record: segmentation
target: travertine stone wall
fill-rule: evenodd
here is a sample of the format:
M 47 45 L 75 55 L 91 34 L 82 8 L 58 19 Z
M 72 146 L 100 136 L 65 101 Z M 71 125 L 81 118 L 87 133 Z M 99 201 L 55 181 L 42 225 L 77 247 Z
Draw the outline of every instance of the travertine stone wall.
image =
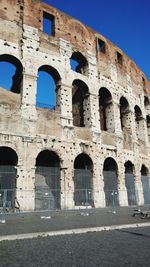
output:
M 20 94 L 6 91 L 4 88 L 0 88 L 0 146 L 10 147 L 18 154 L 17 175 L 17 196 L 22 210 L 33 210 L 35 203 L 35 170 L 36 159 L 39 153 L 44 150 L 54 151 L 60 157 L 61 181 L 61 208 L 75 208 L 73 193 L 74 189 L 74 160 L 81 153 L 87 154 L 91 159 L 93 163 L 92 179 L 94 207 L 105 207 L 105 199 L 103 170 L 105 158 L 113 158 L 117 164 L 117 175 L 119 203 L 122 207 L 128 205 L 127 192 L 125 184 L 125 162 L 130 161 L 134 166 L 135 187 L 138 193 L 137 204 L 144 205 L 143 190 L 141 180 L 141 168 L 143 164 L 150 171 L 150 136 L 150 128 L 147 129 L 146 116 L 150 114 L 150 104 L 144 105 L 144 96 L 150 100 L 150 83 L 142 72 L 131 59 L 126 56 L 121 50 L 104 37 L 75 19 L 40 1 L 30 0 L 0 0 L 0 61 L 2 55 L 14 56 L 22 65 L 23 71 L 22 88 Z M 56 84 L 57 97 L 55 110 L 36 108 L 36 101 L 38 70 L 43 65 L 50 66 L 56 70 L 60 77 Z M 86 84 L 90 93 L 84 101 L 84 114 L 86 127 L 77 127 L 73 126 L 72 103 L 72 85 L 74 80 L 80 80 Z M 108 89 L 113 99 L 107 106 L 107 131 L 102 131 L 100 127 L 99 104 L 99 90 L 103 87 Z M 88 69 L 86 75 L 73 71 L 70 66 L 70 57 L 74 51 L 79 51 L 86 59 L 88 63 Z M 42 27 L 43 11 L 55 16 L 55 36 L 50 36 L 44 33 Z M 125 120 L 127 131 L 122 131 L 120 117 L 120 100 L 122 96 L 128 101 L 129 105 Z M 97 38 L 102 39 L 106 46 L 106 53 L 98 52 L 96 48 Z M 134 108 L 136 104 L 141 110 L 142 118 L 136 123 Z M 122 64 L 117 63 L 116 52 L 121 53 L 123 60 Z

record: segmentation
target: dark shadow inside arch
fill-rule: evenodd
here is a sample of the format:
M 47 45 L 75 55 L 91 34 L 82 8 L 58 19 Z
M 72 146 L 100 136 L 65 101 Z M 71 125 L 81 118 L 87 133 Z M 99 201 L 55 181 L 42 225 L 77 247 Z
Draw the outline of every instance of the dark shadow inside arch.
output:
M 79 155 L 78 155 L 75 160 L 74 163 L 74 197 L 75 205 L 78 206 L 87 206 L 89 205 L 93 207 L 94 205 L 92 187 L 93 169 L 93 163 L 90 157 L 87 155 L 83 153 Z
M 15 204 L 16 184 L 17 171 L 16 168 L 18 160 L 18 158 L 16 152 L 12 149 L 8 147 L 0 147 L 0 208 L 6 209 L 6 210 L 10 208 L 13 209 Z
M 112 98 L 111 94 L 107 88 L 102 87 L 99 91 L 99 109 L 100 127 L 102 131 L 114 132 L 111 125 L 113 124 L 113 117 L 112 102 Z
M 46 210 L 59 209 L 60 207 L 60 160 L 58 156 L 55 152 L 47 150 L 43 150 L 45 151 L 40 152 L 36 159 L 35 181 L 35 209 L 38 210 Z
M 129 105 L 127 100 L 125 99 L 127 98 L 121 97 L 120 100 L 120 115 L 121 127 L 123 131 L 128 131 L 132 130 L 130 128 L 130 120 L 131 120 L 130 116 Z
M 144 204 L 150 204 L 150 179 L 148 175 L 148 172 L 149 174 L 147 167 L 146 169 L 145 165 L 142 165 L 141 172 L 141 179 L 143 190 Z
M 58 98 L 61 80 L 61 78 L 57 70 L 52 67 L 48 65 L 42 65 L 38 70 L 37 88 L 36 101 L 36 106 L 42 108 L 55 109 L 58 105 Z
M 124 166 L 125 166 L 125 184 L 127 192 L 128 201 L 128 205 L 136 205 L 137 203 L 137 197 L 139 196 L 137 196 L 135 188 L 134 175 L 133 170 L 134 172 L 134 165 L 129 161 L 127 161 Z
M 86 111 L 88 103 L 89 95 L 89 91 L 87 86 L 83 81 L 79 80 L 74 80 L 72 87 L 72 109 L 73 121 L 73 125 L 79 127 L 85 127 L 86 125 Z
M 105 160 L 103 168 L 104 186 L 105 198 L 106 202 L 106 206 L 110 206 L 114 207 L 115 206 L 119 206 L 118 193 L 118 177 L 117 173 L 118 169 L 116 162 L 114 159 L 109 157 Z
M 0 56 L 0 86 L 10 91 L 18 94 L 22 91 L 23 81 L 23 67 L 20 61 L 15 57 L 11 55 L 5 54 L 1 55 Z

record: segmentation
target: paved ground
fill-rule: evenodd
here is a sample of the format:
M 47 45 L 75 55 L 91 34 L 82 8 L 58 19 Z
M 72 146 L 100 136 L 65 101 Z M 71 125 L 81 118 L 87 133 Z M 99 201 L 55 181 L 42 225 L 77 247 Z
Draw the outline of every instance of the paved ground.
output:
M 120 230 L 107 231 L 96 233 L 91 233 L 72 235 L 66 235 L 32 239 L 9 241 L 4 241 L 0 242 L 0 266 L 3 267 L 97 267 L 126 267 L 124 266 L 133 267 L 150 267 L 150 227 Z
M 74 229 L 92 227 L 96 227 L 114 225 L 119 225 L 141 223 L 150 222 L 150 219 L 143 219 L 139 216 L 132 217 L 134 208 L 132 207 L 125 207 L 123 208 L 112 208 L 83 210 L 69 211 L 55 211 L 40 213 L 36 213 L 4 214 L 0 214 L 0 221 L 6 220 L 4 224 L 0 222 L 0 236 L 7 235 L 27 233 L 53 231 L 55 230 Z M 141 209 L 147 210 L 145 209 L 150 209 L 150 205 Z

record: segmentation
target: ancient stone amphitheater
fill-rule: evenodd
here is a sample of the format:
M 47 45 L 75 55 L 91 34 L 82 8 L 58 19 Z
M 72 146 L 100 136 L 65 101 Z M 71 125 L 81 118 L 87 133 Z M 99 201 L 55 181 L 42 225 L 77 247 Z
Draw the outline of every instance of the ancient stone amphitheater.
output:
M 84 25 L 79 21 L 38 0 L 0 0 L 0 63 L 5 62 L 15 65 L 15 72 L 10 90 L 0 87 L 0 208 L 6 210 L 18 208 L 26 210 L 71 209 L 86 207 L 122 206 L 150 204 L 150 108 L 150 83 L 142 72 L 131 59 L 126 56 L 123 51 L 100 34 Z M 50 93 L 55 99 L 53 106 L 41 105 L 37 100 L 36 96 L 38 92 L 38 79 L 40 71 L 50 75 L 54 81 L 55 87 L 51 85 Z M 43 82 L 43 93 L 46 88 Z M 45 30 L 45 20 L 48 26 Z

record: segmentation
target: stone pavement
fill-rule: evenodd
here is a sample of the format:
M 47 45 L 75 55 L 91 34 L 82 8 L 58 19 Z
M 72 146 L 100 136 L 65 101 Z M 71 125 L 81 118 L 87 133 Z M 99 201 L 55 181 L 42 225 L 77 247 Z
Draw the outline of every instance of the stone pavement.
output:
M 20 236 L 22 238 L 26 238 L 35 237 L 39 235 L 54 235 L 61 234 L 80 233 L 94 231 L 108 230 L 126 228 L 130 227 L 145 226 L 150 226 L 150 218 L 143 219 L 138 215 L 133 218 L 133 213 L 135 208 L 140 209 L 139 207 L 122 207 L 112 208 L 108 208 L 92 209 L 69 210 L 57 211 L 37 212 L 23 213 L 11 213 L 13 214 L 5 213 L 0 213 L 0 240 L 9 239 L 12 237 L 15 239 Z M 141 208 L 143 210 L 150 210 L 150 205 Z

